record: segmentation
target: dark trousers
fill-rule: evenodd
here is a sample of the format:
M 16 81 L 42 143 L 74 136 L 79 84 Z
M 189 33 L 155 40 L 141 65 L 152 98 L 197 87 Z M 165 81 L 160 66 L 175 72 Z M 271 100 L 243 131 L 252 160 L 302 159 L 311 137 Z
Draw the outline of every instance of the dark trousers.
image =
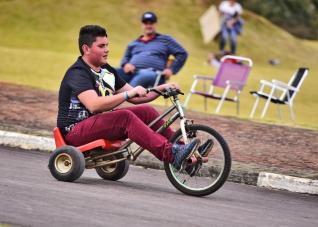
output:
M 80 146 L 98 139 L 117 140 L 122 140 L 129 138 L 136 143 L 149 151 L 160 160 L 171 162 L 173 161 L 172 149 L 172 145 L 168 140 L 174 133 L 170 128 L 166 129 L 162 135 L 154 131 L 164 124 L 163 120 L 160 121 L 151 128 L 150 129 L 147 125 L 160 115 L 152 106 L 145 104 L 147 105 L 138 105 L 121 109 L 116 109 L 113 111 L 97 114 L 82 121 L 76 124 L 74 127 L 65 137 L 66 142 L 70 145 L 76 146 Z

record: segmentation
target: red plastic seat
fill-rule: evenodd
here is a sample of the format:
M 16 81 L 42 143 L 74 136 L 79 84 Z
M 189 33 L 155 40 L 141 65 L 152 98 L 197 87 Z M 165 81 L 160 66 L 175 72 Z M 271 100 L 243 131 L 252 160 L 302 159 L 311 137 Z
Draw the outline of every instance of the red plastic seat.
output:
M 77 147 L 81 152 L 83 152 L 94 149 L 95 148 L 100 147 L 105 150 L 110 150 L 119 149 L 124 141 L 116 140 L 118 141 L 110 141 L 103 139 L 99 139 L 84 145 Z M 53 131 L 55 143 L 57 148 L 67 145 L 58 127 L 55 127 Z

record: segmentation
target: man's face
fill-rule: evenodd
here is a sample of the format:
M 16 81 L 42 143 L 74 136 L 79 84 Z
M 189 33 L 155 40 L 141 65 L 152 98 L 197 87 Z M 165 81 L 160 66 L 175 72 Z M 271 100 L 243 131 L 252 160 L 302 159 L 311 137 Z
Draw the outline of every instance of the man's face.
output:
M 148 21 L 142 23 L 142 28 L 144 35 L 150 35 L 155 33 L 156 31 L 156 23 L 150 22 L 146 22 Z
M 109 50 L 108 45 L 109 43 L 107 37 L 96 37 L 95 43 L 94 41 L 91 46 L 92 47 L 89 47 L 85 45 L 84 48 L 84 55 L 86 56 L 90 63 L 96 66 L 101 66 L 107 63 L 107 61 Z

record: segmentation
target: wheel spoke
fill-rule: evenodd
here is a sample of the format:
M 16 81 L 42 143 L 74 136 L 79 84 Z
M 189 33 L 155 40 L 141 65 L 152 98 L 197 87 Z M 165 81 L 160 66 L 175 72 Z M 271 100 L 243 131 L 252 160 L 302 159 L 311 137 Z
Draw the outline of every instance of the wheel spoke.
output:
M 200 125 L 192 125 L 188 127 L 188 135 L 194 136 L 201 140 L 201 144 L 198 148 L 199 153 L 207 150 L 208 149 L 213 149 L 208 152 L 208 161 L 200 166 L 198 167 L 201 163 L 189 166 L 189 168 L 199 168 L 192 177 L 188 174 L 189 170 L 185 171 L 185 169 L 178 171 L 170 164 L 165 166 L 168 178 L 178 189 L 187 194 L 198 195 L 205 195 L 215 192 L 225 182 L 229 174 L 231 163 L 230 151 L 225 141 L 220 134 L 219 134 L 214 130 L 208 127 Z M 173 138 L 173 142 L 177 142 L 183 140 L 180 129 Z M 194 140 L 192 136 L 189 140 Z M 213 143 L 209 142 L 212 138 Z M 201 145 L 203 146 L 200 151 Z

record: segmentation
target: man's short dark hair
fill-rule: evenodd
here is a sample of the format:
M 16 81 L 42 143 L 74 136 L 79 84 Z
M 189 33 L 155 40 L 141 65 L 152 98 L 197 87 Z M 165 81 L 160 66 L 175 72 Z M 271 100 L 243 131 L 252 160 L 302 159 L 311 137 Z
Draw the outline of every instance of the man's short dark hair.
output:
M 96 41 L 96 37 L 107 37 L 107 34 L 106 29 L 98 25 L 86 25 L 82 27 L 81 27 L 78 40 L 79 48 L 81 55 L 83 55 L 84 54 L 82 48 L 83 45 L 85 44 L 90 47 L 91 47 L 92 43 Z

